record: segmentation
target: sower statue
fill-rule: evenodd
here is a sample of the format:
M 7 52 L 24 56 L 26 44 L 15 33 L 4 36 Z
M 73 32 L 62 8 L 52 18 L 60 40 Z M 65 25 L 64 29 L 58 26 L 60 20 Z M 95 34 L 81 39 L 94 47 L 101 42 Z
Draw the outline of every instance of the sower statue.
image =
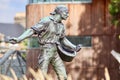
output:
M 38 66 L 43 72 L 44 73 L 46 74 L 48 70 L 48 66 L 50 62 L 51 63 L 57 75 L 59 80 L 62 80 L 60 79 L 61 75 L 64 79 L 65 80 L 67 80 L 67 77 L 65 68 L 62 60 L 58 53 L 57 47 L 62 44 L 61 43 L 61 42 L 63 43 L 65 47 L 66 47 L 70 50 L 77 52 L 80 50 L 80 45 L 73 45 L 70 41 L 66 39 L 65 34 L 65 28 L 62 22 L 62 20 L 66 20 L 68 17 L 68 11 L 67 7 L 63 5 L 60 5 L 55 8 L 55 9 L 51 14 L 50 12 L 50 16 L 43 18 L 35 25 L 29 29 L 24 32 L 20 37 L 16 38 L 14 38 L 10 39 L 10 42 L 14 44 L 17 43 L 21 42 L 23 40 L 33 35 L 33 34 L 37 34 L 38 36 L 39 41 L 40 45 L 40 50 L 41 48 L 42 53 L 39 57 Z

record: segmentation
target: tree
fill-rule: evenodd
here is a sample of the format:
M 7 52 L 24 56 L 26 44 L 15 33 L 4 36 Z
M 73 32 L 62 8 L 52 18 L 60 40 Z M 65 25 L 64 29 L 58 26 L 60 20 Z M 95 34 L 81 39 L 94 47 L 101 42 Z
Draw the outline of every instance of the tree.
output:
M 114 26 L 120 26 L 120 0 L 111 0 L 111 1 L 108 8 L 109 8 L 109 11 L 112 17 L 112 20 L 111 21 Z

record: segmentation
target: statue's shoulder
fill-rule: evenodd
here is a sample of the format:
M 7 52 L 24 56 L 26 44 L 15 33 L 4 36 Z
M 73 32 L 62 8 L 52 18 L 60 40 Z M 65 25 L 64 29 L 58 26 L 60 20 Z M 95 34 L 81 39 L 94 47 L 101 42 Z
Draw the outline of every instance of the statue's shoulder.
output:
M 47 17 L 41 18 L 39 22 L 39 23 L 48 24 L 51 22 L 50 17 L 48 15 Z

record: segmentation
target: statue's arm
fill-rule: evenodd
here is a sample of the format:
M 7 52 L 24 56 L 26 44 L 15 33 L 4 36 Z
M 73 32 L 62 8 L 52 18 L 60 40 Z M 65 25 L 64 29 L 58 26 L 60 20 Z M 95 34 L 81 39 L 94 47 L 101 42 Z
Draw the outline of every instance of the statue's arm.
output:
M 64 45 L 66 45 L 64 46 L 73 51 L 79 52 L 77 51 L 80 51 L 82 45 L 81 44 L 75 45 L 69 41 L 65 36 L 62 40 L 61 38 L 61 40 L 63 44 Z
M 17 38 L 17 42 L 20 42 L 27 38 L 28 38 L 34 34 L 34 30 L 32 29 L 27 29 L 22 35 Z
M 22 35 L 18 37 L 18 42 L 20 42 L 25 39 L 30 37 L 35 33 L 37 32 L 35 31 L 41 31 L 43 27 L 43 24 L 39 23 L 37 23 L 37 24 L 33 26 L 29 29 L 26 30 Z
M 64 45 L 69 48 L 69 49 L 74 50 L 76 49 L 76 45 L 75 45 L 69 41 L 66 37 L 63 37 L 61 40 L 61 41 L 63 44 Z
M 10 43 L 14 44 L 18 43 L 27 38 L 33 35 L 34 31 L 31 29 L 26 30 L 22 35 L 21 35 L 17 38 L 10 38 L 9 41 Z
M 59 30 L 61 31 L 60 42 L 62 42 L 62 44 L 66 46 L 68 48 L 72 50 L 75 50 L 76 49 L 76 45 L 75 45 L 68 40 L 65 35 L 65 29 L 64 24 L 63 27 Z
M 17 38 L 13 38 L 9 39 L 9 42 L 14 44 L 17 43 L 21 42 L 22 41 L 27 38 L 31 37 L 35 32 L 36 34 L 36 32 L 33 28 L 37 29 L 37 30 L 42 29 L 43 25 L 39 23 L 37 23 L 37 24 L 33 26 L 33 27 L 32 29 L 32 27 L 28 29 L 21 35 Z
M 77 52 L 81 49 L 81 45 L 80 44 L 76 45 L 75 45 L 68 40 L 65 36 L 65 29 L 63 29 L 62 34 L 60 38 L 60 40 L 63 44 L 64 46 L 73 51 L 77 51 Z

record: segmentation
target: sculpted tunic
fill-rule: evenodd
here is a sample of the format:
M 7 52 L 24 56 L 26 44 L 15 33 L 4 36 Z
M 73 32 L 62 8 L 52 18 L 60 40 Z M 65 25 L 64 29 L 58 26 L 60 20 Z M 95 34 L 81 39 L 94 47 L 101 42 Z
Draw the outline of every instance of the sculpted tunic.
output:
M 65 31 L 63 23 L 59 22 L 61 23 L 55 22 L 53 18 L 49 16 L 50 17 L 46 17 L 40 20 L 40 22 L 31 28 L 35 31 L 35 34 L 39 34 L 38 35 L 40 46 L 40 48 L 42 52 L 40 56 L 39 57 L 39 63 L 38 67 L 45 73 L 47 73 L 49 63 L 51 63 L 54 69 L 58 76 L 59 80 L 60 80 L 60 76 L 64 77 L 65 80 L 67 79 L 67 77 L 65 69 L 63 62 L 60 57 L 57 51 L 57 48 L 56 43 L 59 43 L 59 40 L 64 37 Z

